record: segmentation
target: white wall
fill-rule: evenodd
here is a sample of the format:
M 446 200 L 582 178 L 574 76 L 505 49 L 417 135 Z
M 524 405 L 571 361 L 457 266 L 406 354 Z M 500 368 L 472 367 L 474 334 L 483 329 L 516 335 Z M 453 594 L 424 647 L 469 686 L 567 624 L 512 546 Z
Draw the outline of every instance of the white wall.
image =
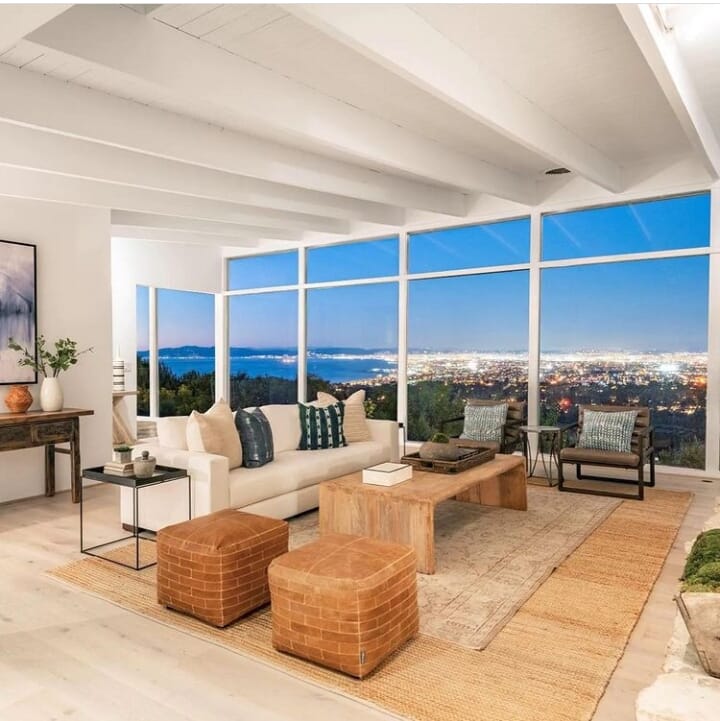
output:
M 94 352 L 83 356 L 78 365 L 61 376 L 66 406 L 92 409 L 96 414 L 80 420 L 82 462 L 84 467 L 102 464 L 111 452 L 111 397 L 112 381 L 111 360 L 110 215 L 106 210 L 0 197 L 0 238 L 37 245 L 37 284 L 38 331 L 51 341 L 61 336 L 78 340 L 80 347 L 94 346 Z M 41 448 L 0 453 L 0 502 L 44 494 L 44 454 Z M 56 460 L 56 489 L 70 488 L 69 456 L 57 455 Z M 0 386 L 0 401 L 4 400 L 10 386 Z M 29 387 L 35 399 L 39 398 L 39 385 Z M 3 402 L 0 411 L 6 410 Z

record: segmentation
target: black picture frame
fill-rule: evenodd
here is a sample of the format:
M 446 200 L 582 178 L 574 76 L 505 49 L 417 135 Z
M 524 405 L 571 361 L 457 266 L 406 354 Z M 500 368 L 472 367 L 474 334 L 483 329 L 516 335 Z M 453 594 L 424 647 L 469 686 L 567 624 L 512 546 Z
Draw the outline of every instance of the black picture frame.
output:
M 35 370 L 17 363 L 20 353 L 10 350 L 7 344 L 9 337 L 13 337 L 22 345 L 36 354 L 37 318 L 37 245 L 5 240 L 0 240 L 0 385 L 33 384 L 38 383 L 38 374 Z

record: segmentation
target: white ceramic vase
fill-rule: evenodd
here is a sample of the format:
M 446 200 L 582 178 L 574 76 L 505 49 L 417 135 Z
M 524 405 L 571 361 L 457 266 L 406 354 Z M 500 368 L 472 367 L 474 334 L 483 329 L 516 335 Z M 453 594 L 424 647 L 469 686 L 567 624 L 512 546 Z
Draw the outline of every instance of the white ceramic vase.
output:
M 58 378 L 50 377 L 46 377 L 42 383 L 40 393 L 40 404 L 43 411 L 58 411 L 62 409 L 64 400 L 62 388 Z

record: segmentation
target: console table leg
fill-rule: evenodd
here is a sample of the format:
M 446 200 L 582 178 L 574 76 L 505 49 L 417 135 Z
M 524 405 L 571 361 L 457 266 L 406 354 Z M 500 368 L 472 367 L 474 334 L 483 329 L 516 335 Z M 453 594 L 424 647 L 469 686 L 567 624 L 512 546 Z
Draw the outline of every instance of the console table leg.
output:
M 75 418 L 73 421 L 73 426 L 72 435 L 70 443 L 71 461 L 71 494 L 73 503 L 78 503 L 80 499 L 80 488 L 82 483 L 81 470 L 80 448 L 79 419 Z
M 47 444 L 45 447 L 45 496 L 49 497 L 54 496 L 55 492 L 55 444 Z

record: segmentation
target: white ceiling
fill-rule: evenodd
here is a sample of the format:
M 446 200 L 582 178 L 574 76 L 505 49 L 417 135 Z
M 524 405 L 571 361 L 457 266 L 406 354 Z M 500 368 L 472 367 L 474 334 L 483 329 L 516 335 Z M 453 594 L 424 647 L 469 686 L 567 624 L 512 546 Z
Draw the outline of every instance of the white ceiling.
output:
M 36 186 L 56 199 L 106 205 L 142 227 L 173 240 L 182 235 L 183 217 L 194 240 L 237 226 L 238 243 L 283 237 L 299 240 L 313 229 L 338 238 L 360 222 L 384 228 L 402 224 L 410 208 L 460 218 L 480 193 L 532 205 L 545 169 L 561 164 L 613 193 L 628 189 L 623 180 L 637 164 L 671 165 L 679 159 L 699 159 L 715 174 L 715 134 L 720 133 L 720 54 L 715 40 L 720 29 L 719 6 L 671 6 L 676 25 L 657 42 L 676 46 L 682 59 L 679 72 L 662 47 L 667 73 L 659 66 L 643 33 L 656 33 L 647 15 L 628 16 L 649 6 L 436 4 L 377 6 L 192 5 L 50 7 L 46 14 L 30 13 L 29 6 L 6 6 L 0 10 L 0 83 L 0 183 Z M 8 123 L 52 135 L 41 155 L 30 134 L 21 149 Z M 54 110 L 42 115 L 40 104 L 52 96 Z M 361 32 L 375 23 L 377 39 Z M 21 71 L 3 76 L 3 66 Z

